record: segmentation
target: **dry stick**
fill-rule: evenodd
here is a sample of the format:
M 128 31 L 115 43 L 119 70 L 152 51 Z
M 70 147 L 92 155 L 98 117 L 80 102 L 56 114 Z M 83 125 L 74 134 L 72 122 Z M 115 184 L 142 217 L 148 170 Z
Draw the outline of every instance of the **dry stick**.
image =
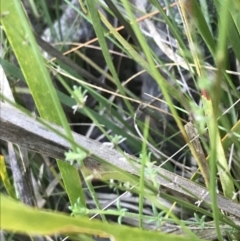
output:
M 187 227 L 196 235 L 201 239 L 208 240 L 216 240 L 218 236 L 217 237 L 214 221 L 209 221 L 211 222 L 206 222 L 204 225 L 204 227 L 199 227 L 199 223 L 198 225 L 193 225 Z M 239 236 L 240 231 L 236 229 L 235 230 L 230 226 L 226 224 L 221 224 L 220 227 L 221 235 L 224 237 L 228 235 L 229 234 L 233 235 L 233 237 L 237 237 L 238 234 Z M 184 230 L 179 226 L 168 224 L 162 226 L 168 230 L 165 232 L 177 235 L 185 235 Z M 236 224 L 239 226 L 240 226 L 240 220 L 233 217 L 231 217 L 231 220 Z
M 26 148 L 18 147 L 19 155 L 21 160 L 18 159 L 15 153 L 15 151 L 12 143 L 9 142 L 8 145 L 9 161 L 12 172 L 13 180 L 16 192 L 19 199 L 24 203 L 30 206 L 35 206 L 36 204 L 36 200 L 35 200 L 33 188 L 31 180 L 30 171 L 28 167 L 28 157 Z M 10 100 L 15 103 L 15 100 L 13 95 L 8 81 L 3 69 L 1 65 L 0 66 L 0 90 L 1 94 L 5 96 Z
M 0 110 L 0 138 L 17 144 L 35 152 L 37 152 L 47 156 L 59 159 L 65 159 L 64 154 L 67 151 L 71 148 L 71 144 L 67 140 L 50 130 L 42 124 L 17 109 L 2 103 Z M 102 144 L 78 134 L 74 133 L 72 134 L 76 142 L 82 147 L 86 149 L 92 154 L 84 161 L 87 168 L 93 171 L 104 172 L 109 171 L 109 167 L 114 166 L 123 170 L 139 176 L 140 170 L 140 166 L 137 162 L 137 158 L 128 155 L 129 159 L 134 160 L 134 165 L 128 161 L 124 155 L 116 150 L 107 148 Z M 207 189 L 180 176 L 158 167 L 153 166 L 154 170 L 158 170 L 158 174 L 156 178 L 156 182 L 167 190 L 180 193 L 184 196 L 191 198 L 196 198 L 199 200 L 210 204 L 211 202 Z M 220 195 L 217 195 L 217 201 L 220 209 L 240 218 L 240 206 L 231 200 L 227 199 Z M 63 128 L 46 122 L 53 129 L 61 133 L 65 133 Z M 97 157 L 103 159 L 107 164 L 96 161 Z M 150 178 L 147 175 L 146 178 Z
M 216 233 L 215 225 L 214 221 L 203 222 L 205 223 L 201 227 L 199 223 L 196 223 L 192 222 L 192 224 L 188 224 L 187 227 L 190 230 L 199 238 L 205 240 L 217 240 L 218 237 Z M 183 229 L 181 226 L 174 224 L 168 221 L 163 219 L 160 228 L 157 223 L 153 223 L 153 222 L 150 223 L 146 221 L 144 224 L 144 229 L 149 230 L 157 230 L 161 232 L 174 234 L 175 235 L 179 235 L 188 236 L 188 235 Z M 224 238 L 225 237 L 229 234 L 231 234 L 231 237 L 237 237 L 238 234 L 239 236 L 240 231 L 237 229 L 233 229 L 230 225 L 226 224 L 220 224 L 221 234 Z M 123 220 L 129 224 L 134 225 L 138 222 L 137 218 L 130 217 L 132 218 L 126 218 Z M 233 221 L 236 225 L 240 226 L 240 220 L 234 217 L 231 217 L 231 221 Z
M 28 158 L 27 151 L 25 148 L 19 147 L 18 148 L 21 160 L 18 159 L 15 153 L 16 150 L 14 150 L 13 144 L 9 142 L 8 145 L 9 161 L 12 172 L 13 180 L 16 192 L 19 199 L 24 203 L 30 206 L 34 206 L 36 205 L 36 201 L 34 195 L 33 187 L 32 185 L 30 171 L 28 167 Z M 14 102 L 15 102 L 9 83 L 3 69 L 0 64 L 0 90 L 1 94 L 5 96 L 10 100 Z
M 36 206 L 36 202 L 34 194 L 30 171 L 29 167 L 23 167 L 22 162 L 18 160 L 18 159 L 15 153 L 12 143 L 8 143 L 9 160 L 14 182 L 14 185 L 16 189 L 19 199 L 24 203 L 30 206 Z M 22 151 L 23 147 L 18 150 Z
M 200 162 L 202 166 L 208 182 L 209 184 L 210 177 L 210 173 L 208 165 L 206 159 L 205 155 L 200 142 L 198 138 L 199 135 L 198 134 L 196 129 L 192 123 L 193 122 L 189 122 L 184 126 L 187 134 L 192 144 L 194 149 L 195 149 L 197 156 L 198 154 L 199 162 Z

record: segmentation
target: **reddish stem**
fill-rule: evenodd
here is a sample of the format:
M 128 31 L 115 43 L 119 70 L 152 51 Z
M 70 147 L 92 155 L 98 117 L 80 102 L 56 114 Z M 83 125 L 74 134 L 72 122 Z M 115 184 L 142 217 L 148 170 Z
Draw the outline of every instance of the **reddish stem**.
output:
M 205 89 L 201 90 L 201 94 L 208 100 L 210 100 L 210 96 L 208 92 L 206 91 L 208 90 L 203 90 Z

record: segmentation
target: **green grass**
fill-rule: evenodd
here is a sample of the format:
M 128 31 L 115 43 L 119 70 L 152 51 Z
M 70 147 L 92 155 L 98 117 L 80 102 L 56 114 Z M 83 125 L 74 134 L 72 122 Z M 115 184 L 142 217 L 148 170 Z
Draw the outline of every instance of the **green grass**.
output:
M 81 1 L 81 7 L 76 8 L 68 0 L 65 5 L 76 10 L 76 16 L 84 19 L 91 24 L 97 38 L 85 43 L 85 49 L 81 48 L 72 53 L 54 60 L 44 59 L 43 51 L 39 49 L 34 33 L 24 8 L 18 0 L 8 0 L 1 3 L 1 40 L 3 50 L 0 61 L 17 100 L 21 98 L 15 85 L 17 80 L 24 81 L 41 118 L 64 127 L 66 137 L 72 145 L 66 156 L 67 163 L 60 160 L 54 160 L 51 165 L 46 165 L 45 156 L 29 153 L 30 167 L 44 194 L 54 177 L 60 179 L 50 195 L 41 194 L 46 200 L 44 209 L 37 210 L 33 207 L 26 207 L 17 200 L 10 200 L 5 194 L 14 198 L 18 194 L 13 192 L 14 181 L 6 169 L 6 158 L 1 160 L 1 177 L 3 181 L 1 188 L 1 211 L 2 220 L 0 228 L 9 232 L 24 233 L 30 235 L 69 235 L 72 239 L 81 240 L 91 239 L 91 235 L 98 235 L 102 237 L 113 237 L 113 240 L 161 240 L 176 240 L 176 236 L 162 231 L 149 231 L 143 226 L 147 223 L 154 223 L 157 230 L 166 223 L 179 225 L 188 236 L 177 237 L 178 240 L 203 240 L 207 238 L 193 231 L 191 225 L 202 230 L 209 225 L 216 230 L 216 239 L 222 240 L 225 229 L 229 232 L 229 240 L 236 240 L 235 234 L 239 231 L 239 222 L 219 210 L 216 189 L 226 197 L 226 202 L 238 202 L 238 198 L 232 200 L 239 189 L 239 110 L 238 76 L 231 75 L 228 70 L 231 65 L 228 51 L 232 51 L 233 61 L 240 61 L 240 37 L 239 7 L 237 1 L 232 4 L 230 0 L 214 0 L 210 8 L 206 8 L 207 1 L 192 1 L 192 8 L 186 9 L 180 6 L 183 23 L 179 25 L 174 18 L 168 17 L 168 12 L 159 5 L 158 1 L 152 0 L 148 3 L 162 14 L 162 20 L 157 14 L 153 17 L 146 15 L 145 20 L 137 21 L 136 15 L 144 16 L 141 5 L 133 7 L 128 0 L 99 2 L 101 9 L 94 0 Z M 164 198 L 171 201 L 171 209 L 159 200 L 158 174 L 153 164 L 160 165 L 168 158 L 162 156 L 163 146 L 169 146 L 176 143 L 178 149 L 187 144 L 182 153 L 185 159 L 192 155 L 200 171 L 192 180 L 208 189 L 212 204 L 207 207 L 198 207 L 194 202 L 172 193 L 163 193 Z M 139 158 L 140 169 L 137 176 L 113 166 L 107 172 L 89 170 L 82 160 L 93 154 L 73 141 L 69 120 L 73 114 L 73 105 L 79 122 L 97 126 L 98 131 L 108 140 L 117 151 L 125 155 L 120 143 L 124 138 L 126 146 Z M 130 60 L 155 80 L 162 94 L 160 98 L 166 103 L 168 113 L 171 117 L 171 123 L 154 103 L 150 103 L 141 114 L 139 108 L 144 106 L 143 100 L 136 91 L 137 87 L 130 89 L 123 82 L 134 81 L 134 76 L 123 79 L 116 59 L 119 54 L 124 54 L 120 61 Z M 92 180 L 103 178 L 104 185 L 119 194 L 125 191 L 134 192 L 139 198 L 135 213 L 122 207 L 120 200 L 115 200 L 117 209 L 109 208 L 105 210 L 97 194 L 97 187 Z M 73 21 L 68 33 L 63 32 L 59 29 L 61 40 L 57 37 L 52 11 L 44 1 L 37 2 L 36 7 L 31 0 L 31 7 L 36 20 L 44 23 L 50 29 L 55 43 L 62 42 L 59 48 L 62 52 L 71 35 L 70 30 L 76 28 L 78 17 Z M 200 164 L 198 154 L 189 140 L 184 127 L 189 118 L 200 134 L 199 138 L 204 148 L 209 170 L 209 181 Z M 159 21 L 165 22 L 172 37 L 178 41 L 178 47 L 173 55 L 171 46 L 161 43 L 161 34 L 153 30 Z M 178 81 L 182 76 L 175 74 L 177 67 L 181 68 L 184 79 L 188 74 L 193 78 L 186 84 L 195 91 L 194 95 L 188 91 L 184 92 Z M 96 58 L 85 56 L 90 42 L 97 43 L 96 53 L 102 52 L 101 62 Z M 126 33 L 119 31 L 103 12 L 103 8 L 123 26 Z M 168 55 L 169 61 L 161 59 L 153 48 L 154 44 Z M 127 227 L 122 222 L 126 217 L 135 219 L 137 228 Z M 95 209 L 87 209 L 86 188 L 95 204 Z M 146 200 L 152 204 L 152 215 L 144 215 Z M 164 167 L 173 172 L 178 162 L 169 161 Z M 100 86 L 97 78 L 88 70 L 92 69 L 105 80 Z M 56 0 L 55 17 L 59 20 L 61 4 Z M 87 66 L 88 73 L 78 69 L 68 59 L 75 61 L 79 67 Z M 101 220 L 88 220 L 95 213 L 100 213 Z M 175 201 L 181 209 L 180 214 L 174 213 Z M 196 221 L 189 221 L 183 216 L 184 211 L 190 217 L 194 217 Z M 116 216 L 116 224 L 109 222 L 109 215 Z M 132 158 L 125 157 L 133 167 L 137 165 Z M 141 21 L 146 21 L 148 27 L 142 28 Z M 95 157 L 102 166 L 105 162 L 100 158 Z M 205 180 L 200 182 L 196 177 L 203 176 Z M 91 133 L 91 129 L 87 127 L 85 133 Z M 174 152 L 167 154 L 175 159 Z M 206 55 L 211 56 L 211 61 L 207 61 Z M 65 205 L 64 209 L 58 208 L 58 201 L 60 206 Z M 173 66 L 174 71 L 168 68 L 169 64 Z M 176 6 L 170 6 L 171 10 L 176 10 Z M 65 208 L 68 201 L 71 208 Z M 188 186 L 183 186 L 183 190 L 188 190 Z M 189 171 L 188 178 L 194 174 Z M 167 130 L 172 130 L 167 134 L 163 134 Z M 119 182 L 112 183 L 111 178 Z M 17 217 L 23 217 L 21 223 Z M 211 65 L 215 70 L 208 70 Z M 71 162 L 78 162 L 78 167 Z M 103 145 L 98 148 L 109 148 Z M 146 31 L 151 32 L 147 37 Z

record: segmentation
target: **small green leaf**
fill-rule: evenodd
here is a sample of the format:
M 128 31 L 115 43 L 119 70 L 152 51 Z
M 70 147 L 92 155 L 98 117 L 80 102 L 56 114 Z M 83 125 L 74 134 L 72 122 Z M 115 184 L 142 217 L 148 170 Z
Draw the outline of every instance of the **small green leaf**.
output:
M 66 161 L 70 161 L 70 162 L 72 165 L 74 161 L 78 161 L 76 162 L 81 166 L 83 161 L 88 155 L 87 153 L 79 148 L 76 148 L 76 151 L 69 150 L 69 151 L 65 153 L 66 159 Z

